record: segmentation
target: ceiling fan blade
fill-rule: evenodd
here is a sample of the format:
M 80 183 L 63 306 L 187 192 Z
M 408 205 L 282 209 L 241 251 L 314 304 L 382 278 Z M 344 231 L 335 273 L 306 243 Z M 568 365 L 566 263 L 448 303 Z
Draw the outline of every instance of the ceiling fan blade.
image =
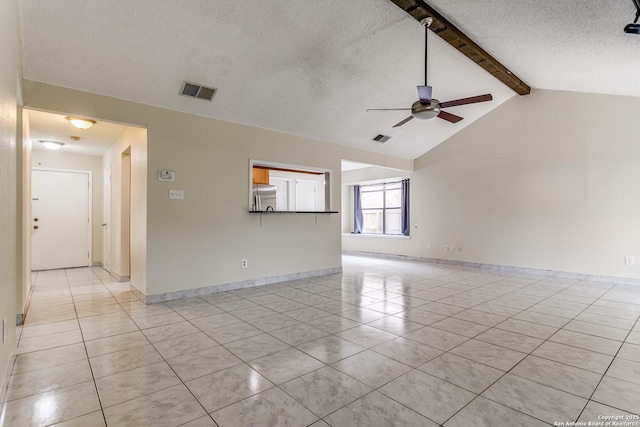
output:
M 393 126 L 395 129 L 395 127 L 399 127 L 405 124 L 414 118 L 412 117 L 414 116 L 410 116 Z
M 439 118 L 443 119 L 452 123 L 457 123 L 463 119 L 462 117 L 443 111 L 441 111 L 438 115 Z
M 426 86 L 417 86 L 418 96 L 420 100 L 421 104 L 428 104 L 431 102 L 432 96 L 432 86 L 428 86 L 424 85 Z
M 445 108 L 464 105 L 482 102 L 491 101 L 493 98 L 491 94 L 482 95 L 466 98 L 459 99 L 440 103 L 440 108 Z
M 369 109 L 365 110 L 368 112 L 369 111 L 411 111 L 411 108 L 393 108 L 391 109 Z

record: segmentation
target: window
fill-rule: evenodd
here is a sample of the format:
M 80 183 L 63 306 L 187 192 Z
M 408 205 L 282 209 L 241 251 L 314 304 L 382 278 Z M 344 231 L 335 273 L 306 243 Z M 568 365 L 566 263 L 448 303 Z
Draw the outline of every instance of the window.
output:
M 400 182 L 386 183 L 360 186 L 362 217 L 362 233 L 369 234 L 378 234 L 399 235 L 403 235 L 402 212 L 402 194 L 403 190 L 401 181 Z
M 249 211 L 254 213 L 275 212 L 302 212 L 331 213 L 331 170 L 268 162 L 249 160 L 249 180 L 250 184 L 249 197 Z

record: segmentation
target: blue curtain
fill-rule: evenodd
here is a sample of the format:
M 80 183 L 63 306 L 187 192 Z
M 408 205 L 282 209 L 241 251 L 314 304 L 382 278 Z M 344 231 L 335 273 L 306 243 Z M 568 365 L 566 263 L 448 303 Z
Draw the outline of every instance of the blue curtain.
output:
M 409 204 L 409 179 L 402 179 L 402 195 L 401 206 L 402 228 L 402 234 L 406 236 L 410 236 L 410 230 L 409 211 L 410 213 Z
M 354 185 L 354 229 L 353 234 L 361 234 L 363 227 L 363 216 L 361 202 L 361 193 L 359 185 Z

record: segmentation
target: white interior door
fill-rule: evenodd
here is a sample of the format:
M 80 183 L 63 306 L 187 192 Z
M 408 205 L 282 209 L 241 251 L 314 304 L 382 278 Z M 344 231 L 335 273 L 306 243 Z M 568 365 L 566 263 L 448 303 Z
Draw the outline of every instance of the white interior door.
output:
M 270 184 L 276 186 L 276 211 L 287 211 L 291 210 L 289 193 L 290 189 L 290 179 L 277 177 L 270 177 Z
M 33 169 L 32 177 L 32 270 L 41 270 L 85 266 L 90 266 L 91 229 L 90 184 L 90 172 L 80 171 L 69 171 L 41 170 Z
M 110 270 L 111 258 L 110 231 L 111 195 L 111 166 L 109 165 L 104 172 L 104 180 L 103 220 L 102 226 L 103 230 L 103 268 L 108 271 Z
M 317 181 L 308 180 L 296 179 L 296 211 L 317 211 Z

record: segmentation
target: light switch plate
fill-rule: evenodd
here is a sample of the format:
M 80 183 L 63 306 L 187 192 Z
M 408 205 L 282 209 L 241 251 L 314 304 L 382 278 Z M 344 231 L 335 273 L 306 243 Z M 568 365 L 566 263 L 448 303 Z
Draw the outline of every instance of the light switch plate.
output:
M 183 200 L 184 198 L 184 190 L 180 190 L 173 189 L 169 190 L 169 199 L 176 200 Z

